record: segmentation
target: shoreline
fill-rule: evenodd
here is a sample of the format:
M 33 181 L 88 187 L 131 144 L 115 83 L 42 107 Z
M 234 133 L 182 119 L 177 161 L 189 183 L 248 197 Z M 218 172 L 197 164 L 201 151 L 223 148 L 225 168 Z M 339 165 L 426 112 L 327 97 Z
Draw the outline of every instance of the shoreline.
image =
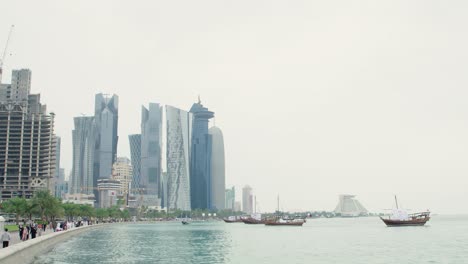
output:
M 91 225 L 79 227 L 63 231 L 56 232 L 45 235 L 28 240 L 21 243 L 14 244 L 6 248 L 0 249 L 0 263 L 5 264 L 30 263 L 39 255 L 48 251 L 54 247 L 58 243 L 70 238 L 72 236 L 98 228 L 108 225 L 106 224 L 94 224 L 96 225 Z

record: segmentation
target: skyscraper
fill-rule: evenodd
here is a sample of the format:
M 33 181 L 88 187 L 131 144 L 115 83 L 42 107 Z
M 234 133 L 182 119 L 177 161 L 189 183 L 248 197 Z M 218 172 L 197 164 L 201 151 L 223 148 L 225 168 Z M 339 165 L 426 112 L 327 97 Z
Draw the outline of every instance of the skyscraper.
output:
M 61 138 L 59 137 L 55 137 L 56 145 L 56 167 L 54 181 L 54 190 L 53 195 L 54 193 L 55 197 L 60 198 L 61 196 L 59 192 L 60 177 L 60 164 L 61 142 Z
M 252 214 L 253 212 L 253 198 L 252 189 L 250 186 L 246 185 L 242 190 L 242 211 L 248 214 Z
M 73 145 L 73 164 L 70 182 L 69 181 L 70 189 L 70 194 L 83 194 L 89 196 L 93 195 L 96 199 L 95 190 L 97 186 L 97 180 L 94 179 L 95 169 L 94 163 L 96 151 L 95 150 L 97 130 L 94 117 L 88 116 L 74 117 L 74 130 L 72 131 Z
M 213 118 L 214 114 L 201 104 L 200 99 L 197 103 L 193 104 L 189 112 L 193 114 L 193 124 L 191 153 L 190 166 L 190 181 L 191 201 L 192 209 L 210 209 L 214 207 L 212 193 L 212 177 L 211 172 L 212 144 L 212 140 L 211 136 L 208 132 L 208 127 L 209 119 Z M 224 186 L 220 192 L 224 194 Z
M 166 133 L 167 175 L 167 207 L 170 209 L 191 210 L 190 187 L 190 171 L 189 167 L 190 161 L 191 136 L 192 118 L 191 114 L 180 109 L 170 106 L 166 106 Z
M 223 135 L 221 130 L 217 127 L 214 126 L 209 129 L 209 133 L 212 139 L 211 170 L 211 187 L 212 207 L 220 210 L 225 209 L 233 209 L 234 205 L 234 201 L 232 201 L 232 206 L 228 207 L 230 208 L 225 207 L 225 167 L 224 144 Z
M 114 94 L 111 96 L 100 93 L 95 95 L 95 114 L 94 116 L 97 130 L 96 141 L 97 139 L 95 160 L 94 164 L 95 168 L 94 172 L 96 187 L 98 178 L 110 178 L 112 173 L 112 167 L 117 157 L 118 129 L 118 96 Z
M 30 95 L 31 71 L 26 69 L 12 71 L 12 84 L 0 84 L 0 185 L 1 199 L 8 199 L 16 196 L 31 197 L 36 189 L 46 189 L 53 190 L 52 180 L 55 175 L 56 165 L 56 152 L 54 129 L 54 113 L 46 114 L 46 107 L 41 105 L 39 95 Z
M 150 103 L 148 108 L 142 107 L 141 120 L 141 167 L 139 188 L 141 188 L 143 192 L 143 200 L 147 206 L 160 206 L 161 166 L 162 120 L 162 107 L 156 103 Z
M 131 156 L 131 162 L 133 170 L 133 175 L 131 184 L 131 188 L 130 192 L 133 194 L 138 194 L 139 192 L 141 169 L 141 135 L 139 134 L 132 134 L 134 135 L 129 135 L 129 139 Z

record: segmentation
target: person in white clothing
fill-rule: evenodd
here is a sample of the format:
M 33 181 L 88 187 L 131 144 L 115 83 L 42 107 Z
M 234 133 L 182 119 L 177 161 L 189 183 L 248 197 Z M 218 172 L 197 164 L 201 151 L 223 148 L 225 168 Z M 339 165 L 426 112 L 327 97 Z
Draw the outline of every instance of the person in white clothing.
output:
M 3 243 L 3 248 L 5 248 L 9 246 L 9 243 L 11 239 L 10 233 L 9 235 L 8 230 L 9 229 L 5 228 L 5 232 L 1 235 L 1 239 Z

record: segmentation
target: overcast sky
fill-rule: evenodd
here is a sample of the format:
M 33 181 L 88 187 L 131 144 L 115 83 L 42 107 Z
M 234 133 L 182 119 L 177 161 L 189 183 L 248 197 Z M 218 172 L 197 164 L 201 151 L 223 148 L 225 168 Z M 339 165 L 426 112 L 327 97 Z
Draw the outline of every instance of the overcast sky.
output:
M 62 165 L 68 173 L 71 169 L 73 117 L 93 113 L 95 92 L 119 94 L 119 156 L 129 156 L 128 134 L 140 132 L 140 107 L 152 101 L 189 109 L 200 93 L 203 104 L 216 114 L 216 124 L 224 133 L 226 156 L 226 184 L 237 186 L 237 199 L 241 199 L 241 187 L 247 183 L 253 187 L 261 211 L 276 209 L 276 197 L 279 193 L 283 210 L 333 210 L 341 193 L 356 194 L 363 205 L 373 212 L 393 206 L 393 194 L 397 194 L 403 206 L 414 210 L 429 209 L 437 213 L 468 213 L 468 73 L 468 1 L 381 1 L 247 0 L 225 1 L 216 0 L 184 1 L 46 1 L 2 0 L 0 6 L 0 49 L 4 46 L 10 25 L 15 24 L 6 64 L 4 81 L 9 81 L 11 68 L 28 68 L 32 70 L 32 92 L 41 94 L 41 99 L 56 116 L 56 134 L 62 137 Z

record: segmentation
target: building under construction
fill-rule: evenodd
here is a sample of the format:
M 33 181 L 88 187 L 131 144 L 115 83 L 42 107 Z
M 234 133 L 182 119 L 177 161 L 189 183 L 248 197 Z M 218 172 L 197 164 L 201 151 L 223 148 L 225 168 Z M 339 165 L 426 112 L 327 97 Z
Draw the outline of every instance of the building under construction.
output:
M 55 174 L 56 156 L 56 140 L 54 132 L 54 113 L 46 114 L 46 106 L 40 104 L 40 94 L 30 94 L 31 78 L 31 71 L 27 69 L 13 70 L 11 84 L 0 84 L 0 196 L 2 200 L 14 197 L 23 197 L 30 198 L 36 190 L 41 189 L 53 190 L 53 178 Z

